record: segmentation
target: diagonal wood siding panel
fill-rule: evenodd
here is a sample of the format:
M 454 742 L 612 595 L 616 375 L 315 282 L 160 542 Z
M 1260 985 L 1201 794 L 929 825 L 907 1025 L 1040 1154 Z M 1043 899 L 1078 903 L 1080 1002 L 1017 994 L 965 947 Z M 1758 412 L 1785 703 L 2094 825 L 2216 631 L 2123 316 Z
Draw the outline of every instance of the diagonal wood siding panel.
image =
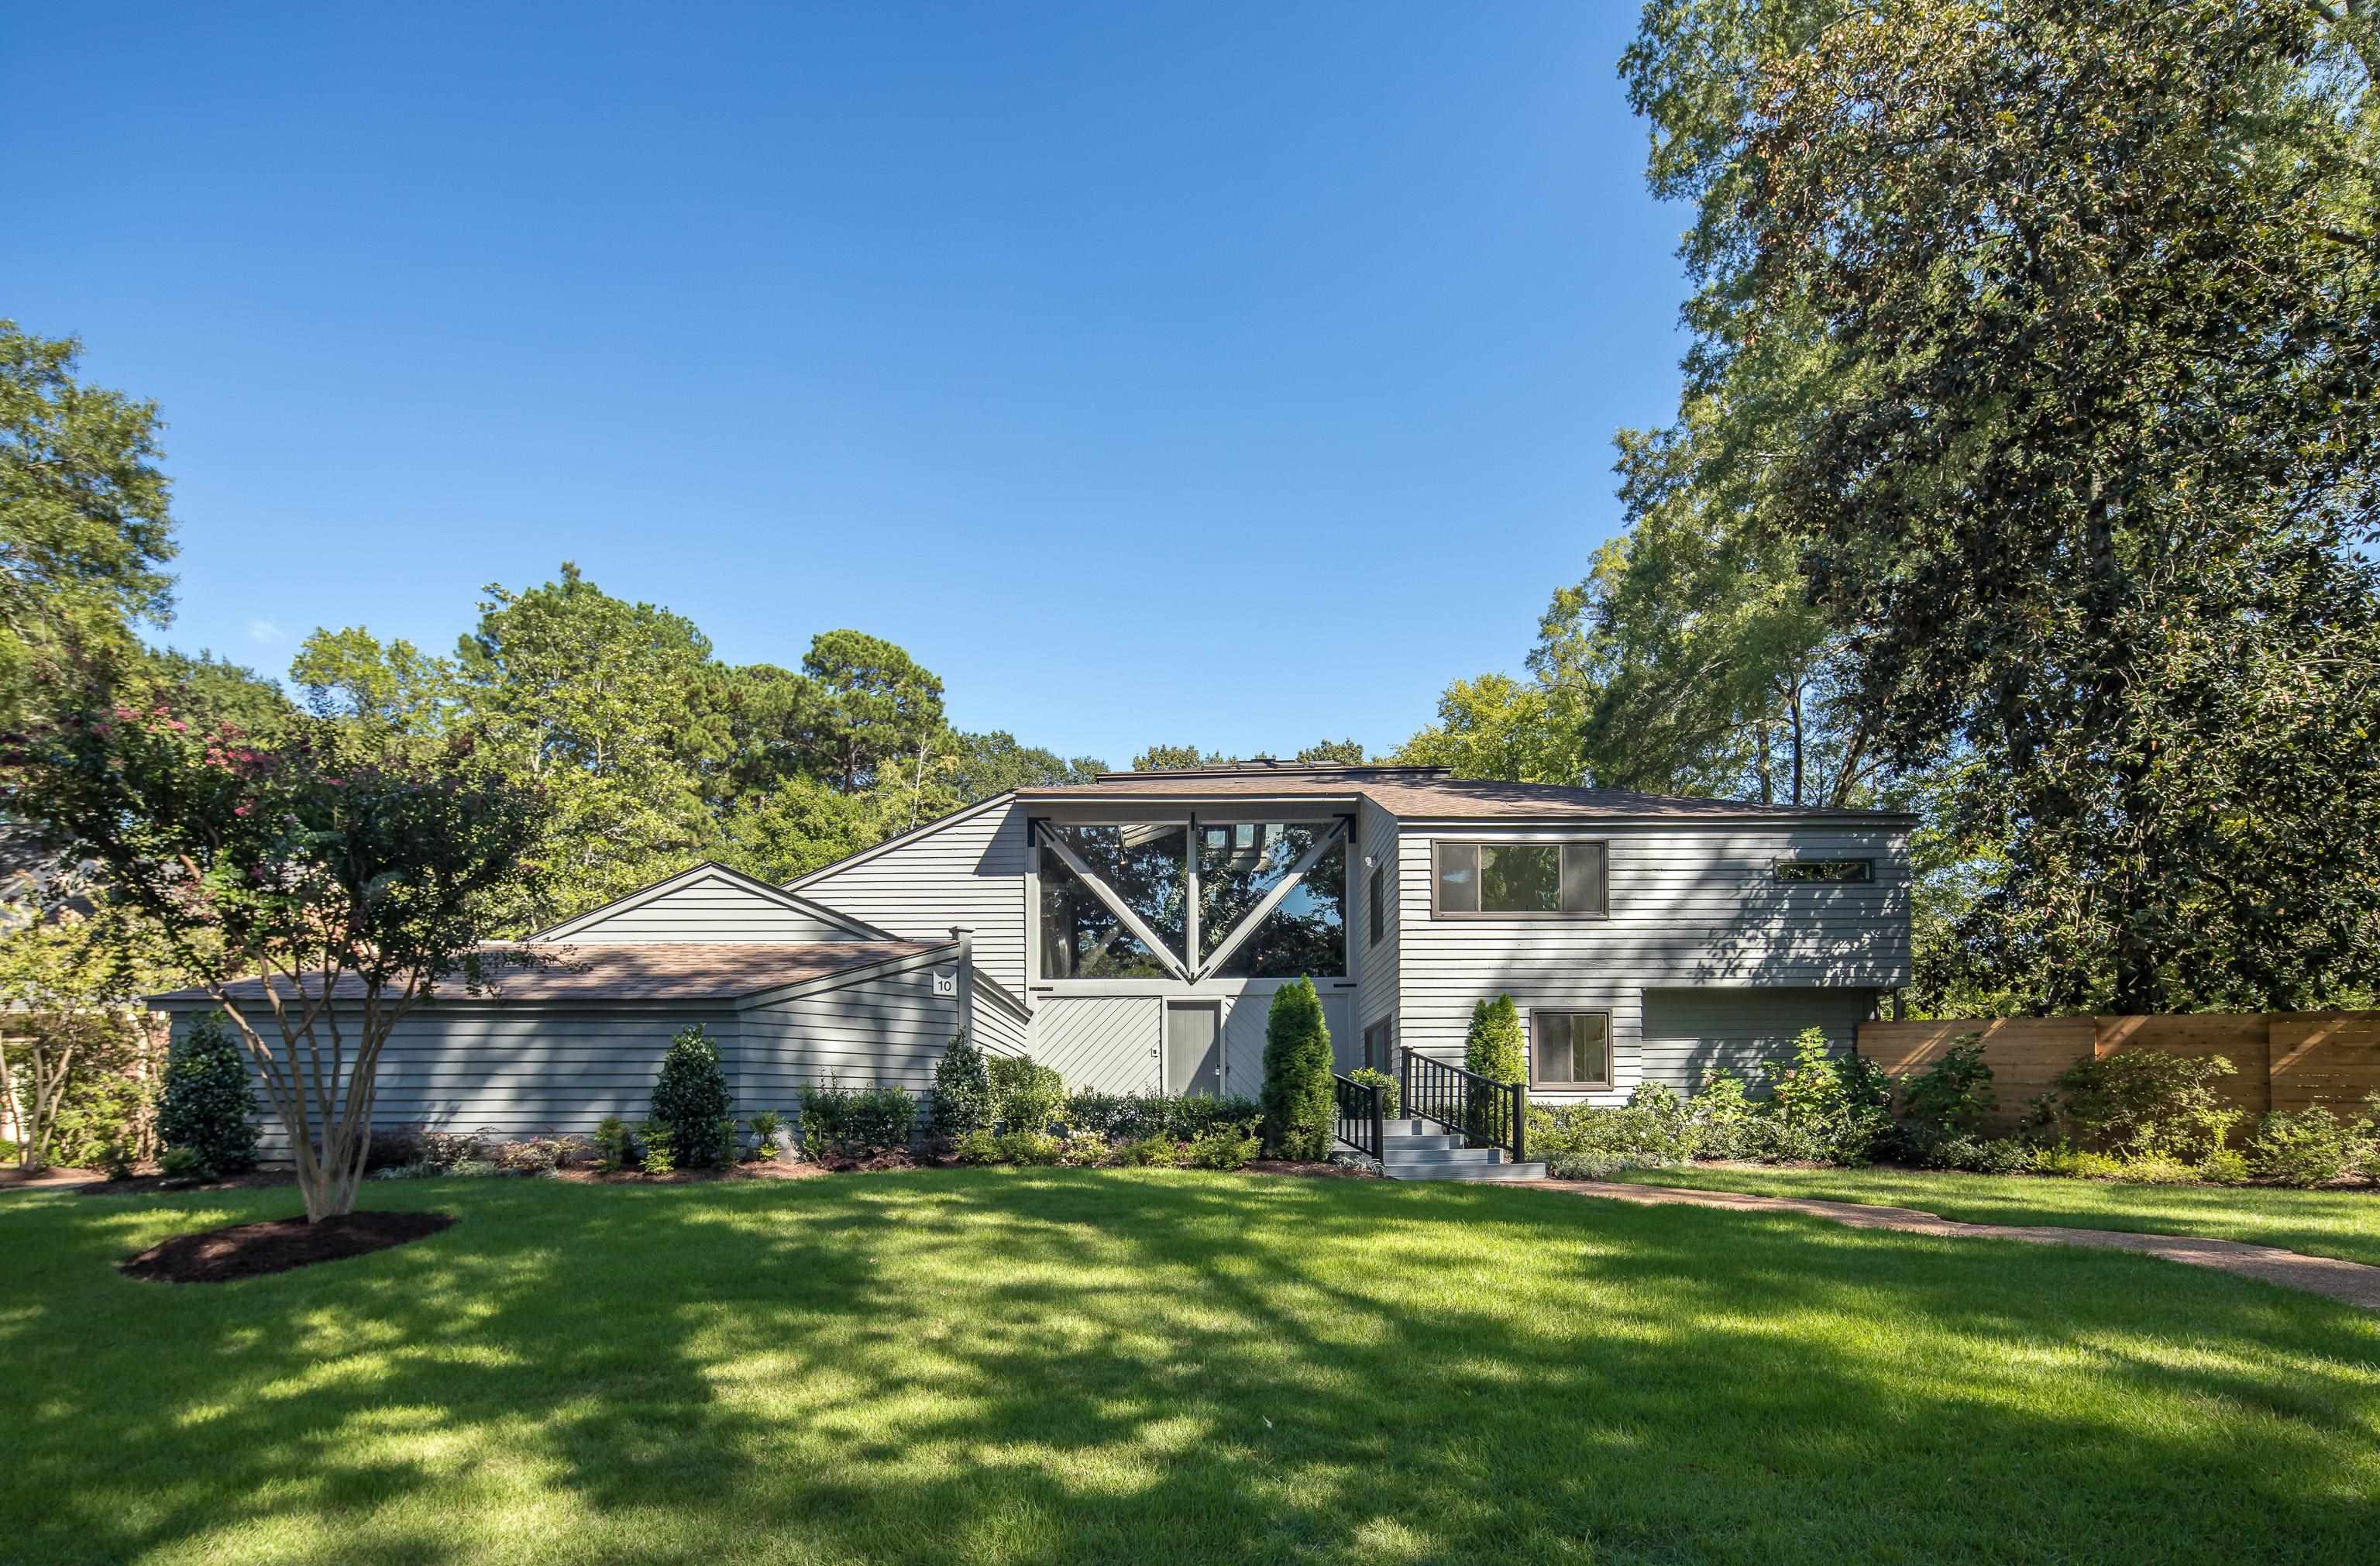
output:
M 1031 1032 L 1031 1052 L 1035 1060 L 1059 1070 L 1069 1089 L 1108 1092 L 1158 1092 L 1158 1058 L 1162 1002 L 1156 996 L 1057 997 L 1043 1001 L 1035 1012 Z

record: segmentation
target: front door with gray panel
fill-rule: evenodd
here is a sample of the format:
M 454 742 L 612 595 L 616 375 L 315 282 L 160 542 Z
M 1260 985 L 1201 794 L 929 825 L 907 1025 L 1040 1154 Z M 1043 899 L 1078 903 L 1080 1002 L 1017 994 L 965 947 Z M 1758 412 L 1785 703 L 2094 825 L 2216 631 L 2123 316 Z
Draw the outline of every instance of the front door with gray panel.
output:
M 1164 1081 L 1167 1093 L 1219 1096 L 1220 1089 L 1221 1044 L 1220 1006 L 1213 1002 L 1171 1002 L 1165 1008 L 1164 1050 Z

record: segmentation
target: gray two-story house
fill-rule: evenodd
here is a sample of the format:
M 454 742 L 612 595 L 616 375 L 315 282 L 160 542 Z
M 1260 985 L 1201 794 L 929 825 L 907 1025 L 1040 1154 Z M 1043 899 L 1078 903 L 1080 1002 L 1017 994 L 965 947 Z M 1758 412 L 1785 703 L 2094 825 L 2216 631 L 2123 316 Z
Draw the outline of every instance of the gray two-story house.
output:
M 1081 1089 L 1255 1094 L 1261 1083 L 1266 1014 L 1274 989 L 1305 976 L 1320 990 L 1341 1068 L 1394 1065 L 1401 1050 L 1458 1062 L 1475 1002 L 1507 993 L 1525 1018 L 1533 1099 L 1621 1103 L 1644 1081 L 1692 1089 L 1709 1069 L 1779 1055 L 1813 1024 L 1843 1046 L 1910 972 L 1908 817 L 1457 779 L 1436 768 L 1251 766 L 1104 775 L 1089 784 L 1024 790 L 985 801 L 778 888 L 707 864 L 529 938 L 572 950 L 569 965 L 509 978 L 497 994 L 444 993 L 403 1022 L 382 1060 L 378 1121 L 515 1133 L 588 1130 L 605 1113 L 639 1116 L 667 1038 L 694 1020 L 719 1040 L 743 1111 L 782 1106 L 803 1081 L 928 1086 L 947 1038 L 963 1026 L 993 1052 L 1031 1052 Z M 205 1002 L 187 991 L 159 1002 L 185 1014 Z

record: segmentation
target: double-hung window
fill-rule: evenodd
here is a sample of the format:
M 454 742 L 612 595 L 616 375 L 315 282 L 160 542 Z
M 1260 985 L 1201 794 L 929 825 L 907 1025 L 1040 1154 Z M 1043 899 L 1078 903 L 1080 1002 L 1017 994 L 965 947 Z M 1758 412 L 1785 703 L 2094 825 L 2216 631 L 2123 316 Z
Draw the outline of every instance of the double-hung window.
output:
M 1608 916 L 1607 844 L 1593 841 L 1508 843 L 1441 840 L 1433 844 L 1434 917 L 1595 918 Z

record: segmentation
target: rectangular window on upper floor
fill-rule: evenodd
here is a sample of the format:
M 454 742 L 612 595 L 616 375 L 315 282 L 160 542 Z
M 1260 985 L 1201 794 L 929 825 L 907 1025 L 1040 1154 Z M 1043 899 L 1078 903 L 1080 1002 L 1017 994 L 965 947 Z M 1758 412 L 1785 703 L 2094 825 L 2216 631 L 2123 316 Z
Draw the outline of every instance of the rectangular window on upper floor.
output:
M 1598 841 L 1510 843 L 1439 841 L 1433 844 L 1433 917 L 1597 918 L 1608 917 L 1608 844 Z
M 1368 935 L 1369 944 L 1376 946 L 1384 939 L 1388 899 L 1388 872 L 1385 865 L 1372 867 L 1369 873 L 1367 897 Z

